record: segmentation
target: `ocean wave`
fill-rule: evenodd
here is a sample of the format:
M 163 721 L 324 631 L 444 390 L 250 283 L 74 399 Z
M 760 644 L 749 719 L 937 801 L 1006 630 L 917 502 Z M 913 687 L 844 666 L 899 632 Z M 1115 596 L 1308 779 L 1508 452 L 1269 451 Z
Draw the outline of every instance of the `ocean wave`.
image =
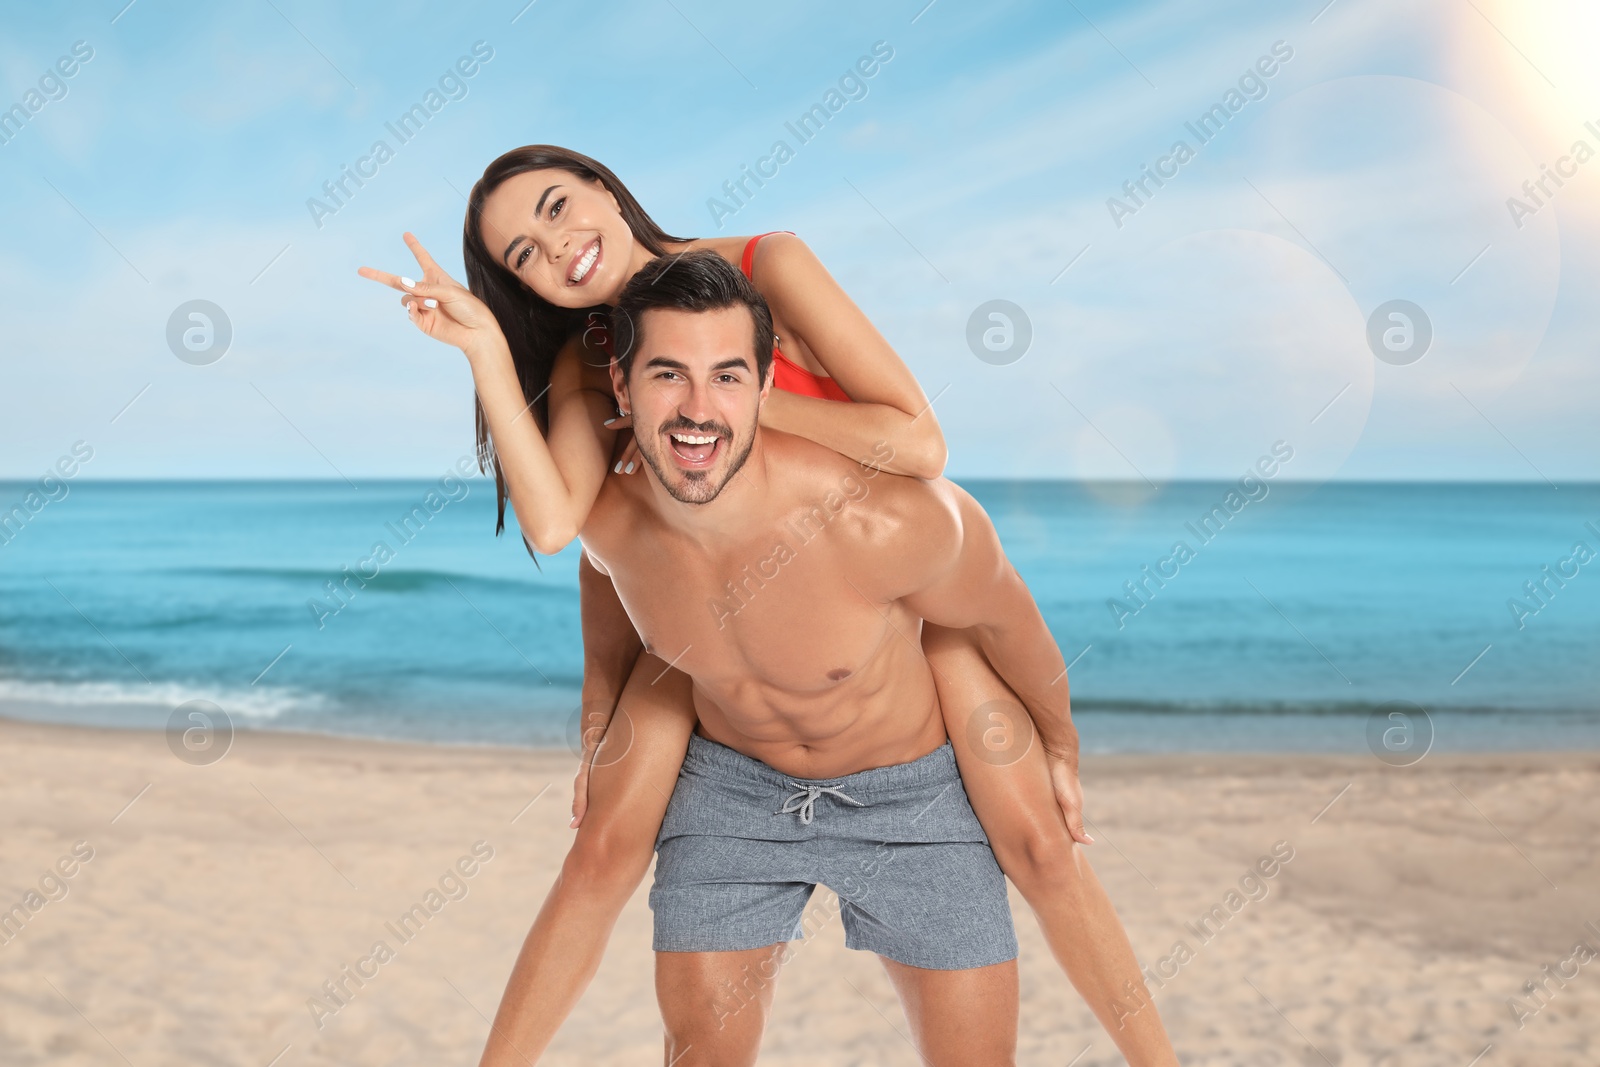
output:
M 520 579 L 427 569 L 384 568 L 374 577 L 366 580 L 365 588 L 385 592 L 408 592 L 447 587 L 451 584 L 488 589 L 513 588 L 564 599 L 576 599 L 576 588 Z M 310 585 L 317 593 L 324 581 L 343 582 L 345 577 L 340 571 L 303 568 L 198 567 L 169 569 L 169 573 L 191 576 L 236 578 Z
M 0 702 L 48 704 L 71 707 L 102 706 L 156 707 L 173 708 L 188 701 L 199 699 L 210 701 L 234 716 L 247 719 L 271 720 L 288 711 L 305 712 L 327 711 L 332 705 L 325 697 L 282 687 L 229 688 L 201 683 L 192 684 L 169 682 L 142 684 L 100 681 L 31 680 L 12 677 L 0 677 Z

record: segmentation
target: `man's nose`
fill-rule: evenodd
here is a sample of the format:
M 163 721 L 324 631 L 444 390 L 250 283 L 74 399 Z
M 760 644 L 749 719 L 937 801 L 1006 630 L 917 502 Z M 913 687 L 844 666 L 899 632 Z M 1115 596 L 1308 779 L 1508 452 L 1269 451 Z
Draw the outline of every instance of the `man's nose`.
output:
M 681 417 L 697 424 L 704 425 L 717 421 L 712 404 L 712 392 L 709 382 L 697 381 L 691 379 L 688 384 L 688 388 L 679 405 L 678 412 Z

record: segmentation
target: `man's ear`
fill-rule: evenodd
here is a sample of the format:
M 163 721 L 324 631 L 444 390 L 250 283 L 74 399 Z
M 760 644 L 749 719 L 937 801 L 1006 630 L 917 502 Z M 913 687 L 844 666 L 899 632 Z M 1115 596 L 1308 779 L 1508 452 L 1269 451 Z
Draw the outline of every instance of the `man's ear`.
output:
M 631 414 L 632 406 L 629 399 L 628 384 L 625 376 L 617 359 L 613 357 L 609 365 L 610 373 L 614 394 L 620 410 Z
M 775 360 L 769 360 L 766 373 L 764 377 L 759 399 L 763 402 L 767 399 L 775 381 Z

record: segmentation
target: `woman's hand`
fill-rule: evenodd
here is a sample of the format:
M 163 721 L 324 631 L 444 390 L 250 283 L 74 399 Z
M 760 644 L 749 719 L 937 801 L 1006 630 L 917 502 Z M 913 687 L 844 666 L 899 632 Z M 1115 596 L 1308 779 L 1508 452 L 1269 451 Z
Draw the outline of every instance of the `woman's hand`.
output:
M 485 304 L 441 269 L 412 233 L 405 232 L 403 238 L 418 262 L 422 275 L 421 282 L 362 266 L 358 271 L 360 275 L 402 292 L 401 301 L 411 321 L 428 336 L 460 349 L 470 358 L 487 345 L 505 344 L 498 323 Z
M 589 799 L 589 784 L 593 762 L 614 714 L 614 705 L 607 711 L 608 702 L 598 701 L 585 701 L 582 712 L 581 733 L 582 751 L 579 768 L 575 776 L 571 820 L 568 827 L 574 829 L 579 827 L 587 811 Z
M 613 473 L 630 474 L 644 466 L 638 447 L 636 438 L 630 433 L 621 453 L 613 466 Z M 604 424 L 607 428 L 616 431 L 632 428 L 631 415 L 622 415 L 606 420 Z

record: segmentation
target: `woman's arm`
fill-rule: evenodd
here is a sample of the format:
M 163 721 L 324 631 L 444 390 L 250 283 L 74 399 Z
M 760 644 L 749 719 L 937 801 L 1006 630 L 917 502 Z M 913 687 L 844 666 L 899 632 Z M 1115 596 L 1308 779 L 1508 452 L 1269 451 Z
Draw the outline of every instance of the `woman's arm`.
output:
M 531 1064 L 539 1058 L 596 973 L 616 919 L 648 869 L 657 836 L 695 723 L 691 679 L 649 654 L 639 656 L 610 733 L 629 732 L 614 739 L 620 751 L 593 767 L 592 807 L 525 942 L 511 974 L 481 1060 L 481 1067 Z
M 582 342 L 573 338 L 554 363 L 549 390 L 549 439 L 542 435 L 523 395 L 506 341 L 496 332 L 466 352 L 519 529 L 535 550 L 553 555 L 572 541 L 585 522 L 605 476 L 612 433 L 602 423 L 614 413 L 614 403 L 596 391 L 579 387 L 575 347 Z
M 550 383 L 550 438 L 542 434 L 523 392 L 506 339 L 492 313 L 479 299 L 444 272 L 410 232 L 403 236 L 422 270 L 423 280 L 407 284 L 407 279 L 362 266 L 359 274 L 400 291 L 411 321 L 431 337 L 459 348 L 468 358 L 478 395 L 521 533 L 538 552 L 553 553 L 568 545 L 582 526 L 602 483 L 614 435 L 602 425 L 613 407 L 604 393 L 583 388 L 579 353 L 583 339 L 573 338 L 557 359 Z
M 944 438 L 926 397 L 911 371 L 800 238 L 779 232 L 760 240 L 751 273 L 777 318 L 788 327 L 782 343 L 801 342 L 856 404 L 850 405 L 773 390 L 764 406 L 762 424 L 806 437 L 854 459 L 887 455 L 891 458 L 868 464 L 896 473 L 934 479 L 942 474 L 947 454 Z

